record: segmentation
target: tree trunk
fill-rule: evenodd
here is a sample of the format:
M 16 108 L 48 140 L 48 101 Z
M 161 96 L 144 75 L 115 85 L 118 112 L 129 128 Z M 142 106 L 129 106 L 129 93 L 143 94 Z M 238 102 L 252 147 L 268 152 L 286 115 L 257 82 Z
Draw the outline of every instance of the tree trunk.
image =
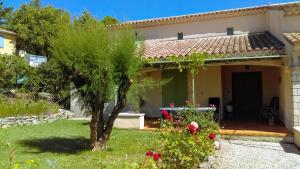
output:
M 113 110 L 105 126 L 105 128 L 99 140 L 99 146 L 103 149 L 105 149 L 107 147 L 107 143 L 110 137 L 111 131 L 112 133 L 113 125 L 115 120 L 118 116 L 121 111 L 126 105 L 126 95 L 131 85 L 131 80 L 129 79 L 125 80 L 124 80 L 122 84 L 119 86 L 118 93 L 118 97 L 117 104 L 115 105 Z M 100 134 L 99 132 L 98 134 Z
M 99 116 L 99 113 L 97 112 L 93 112 L 92 115 L 92 117 L 90 125 L 90 146 L 92 150 L 96 149 L 98 144 L 97 143 L 97 133 L 98 135 L 97 130 L 98 126 L 97 126 L 99 119 L 98 120 Z

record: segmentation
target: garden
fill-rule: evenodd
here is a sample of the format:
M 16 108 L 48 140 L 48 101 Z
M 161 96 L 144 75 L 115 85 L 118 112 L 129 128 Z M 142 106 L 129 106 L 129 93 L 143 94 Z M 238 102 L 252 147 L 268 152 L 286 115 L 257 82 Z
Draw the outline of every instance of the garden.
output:
M 146 89 L 164 82 L 159 82 L 143 78 L 142 69 L 150 61 L 143 59 L 143 49 L 140 44 L 136 43 L 136 34 L 131 28 L 127 27 L 111 32 L 106 25 L 119 22 L 109 17 L 98 20 L 85 11 L 81 16 L 72 18 L 67 12 L 49 6 L 43 7 L 39 0 L 32 0 L 29 4 L 25 4 L 15 11 L 8 9 L 10 15 L 7 19 L 6 28 L 18 34 L 16 45 L 17 51 L 25 51 L 33 54 L 47 56 L 47 62 L 33 68 L 24 58 L 18 55 L 0 55 L 0 167 L 5 169 L 64 168 L 128 168 L 132 169 L 173 168 L 196 168 L 214 154 L 215 149 L 219 147 L 216 142 L 218 129 L 218 124 L 213 121 L 213 112 L 198 112 L 194 99 L 186 103 L 187 109 L 172 114 L 166 110 L 162 110 L 162 128 L 155 131 L 121 130 L 113 128 L 114 122 L 123 108 L 129 103 L 139 106 Z M 84 113 L 91 115 L 91 121 L 79 121 L 62 119 L 59 117 L 67 118 L 69 113 L 61 113 L 62 109 L 69 109 L 71 92 L 82 100 Z M 189 58 L 191 62 L 180 60 L 170 57 L 177 65 L 179 70 L 188 69 L 195 76 L 199 67 L 204 65 L 204 60 L 209 54 L 194 54 Z M 115 101 L 109 117 L 105 117 L 105 104 Z M 17 124 L 10 125 L 11 119 L 17 120 Z M 23 117 L 30 119 L 28 123 L 23 123 Z

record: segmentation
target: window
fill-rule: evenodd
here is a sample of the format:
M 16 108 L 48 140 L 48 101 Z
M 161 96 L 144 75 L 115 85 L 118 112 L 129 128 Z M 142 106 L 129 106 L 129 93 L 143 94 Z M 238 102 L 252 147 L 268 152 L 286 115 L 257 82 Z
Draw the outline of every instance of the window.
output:
M 4 48 L 4 37 L 0 36 L 0 48 Z
M 234 35 L 234 28 L 232 27 L 228 28 L 227 29 L 227 35 Z
M 183 33 L 178 33 L 177 36 L 178 41 L 179 40 L 183 40 Z

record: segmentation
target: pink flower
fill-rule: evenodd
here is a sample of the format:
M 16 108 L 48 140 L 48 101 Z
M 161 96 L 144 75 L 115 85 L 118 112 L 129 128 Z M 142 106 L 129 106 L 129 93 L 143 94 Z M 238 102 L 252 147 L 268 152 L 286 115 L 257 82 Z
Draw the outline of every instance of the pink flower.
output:
M 212 131 L 208 136 L 208 137 L 210 140 L 214 140 L 215 139 L 215 135 Z
M 170 103 L 169 106 L 169 107 L 174 108 L 175 106 L 175 104 L 174 103 Z
M 147 157 L 152 157 L 153 155 L 153 153 L 150 149 L 146 154 Z
M 185 104 L 186 102 L 186 105 L 191 105 L 192 103 L 192 101 L 190 100 L 186 100 Z
M 155 153 L 153 154 L 153 158 L 156 162 L 157 161 L 161 158 L 161 154 L 157 153 Z
M 191 122 L 191 126 L 192 124 L 195 128 L 199 128 L 199 126 L 197 122 Z

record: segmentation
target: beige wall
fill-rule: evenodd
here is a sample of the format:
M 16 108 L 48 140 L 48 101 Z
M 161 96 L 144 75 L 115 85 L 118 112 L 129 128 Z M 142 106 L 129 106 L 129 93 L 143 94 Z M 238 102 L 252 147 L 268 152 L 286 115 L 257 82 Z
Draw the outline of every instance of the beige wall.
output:
M 162 105 L 162 89 L 161 85 L 158 85 L 148 90 L 146 98 L 144 104 L 141 108 L 141 113 L 145 113 L 147 117 L 159 117 L 161 114 L 159 109 Z M 157 81 L 157 83 L 160 83 L 162 76 L 161 70 L 156 70 L 146 73 L 144 73 L 144 76 L 152 79 Z
M 4 37 L 5 41 L 4 39 L 4 48 L 0 48 L 0 54 L 14 54 L 16 51 L 16 47 L 15 49 L 16 43 L 16 37 L 17 36 L 4 33 L 1 33 L 0 36 Z
M 219 66 L 208 66 L 204 69 L 200 67 L 199 72 L 196 76 L 195 79 L 195 92 L 196 104 L 200 104 L 202 106 L 208 106 L 208 103 L 209 97 L 219 97 L 222 101 L 222 88 L 221 71 L 221 67 Z M 189 99 L 192 99 L 192 76 L 190 72 L 188 75 L 188 95 Z
M 248 70 L 245 69 L 245 66 L 223 66 L 222 69 L 222 73 L 223 93 L 223 100 L 224 104 L 226 104 L 232 100 L 232 73 L 235 72 L 262 72 L 262 83 L 263 104 L 269 105 L 270 102 L 273 96 L 279 96 L 280 76 L 280 70 L 278 67 L 258 66 L 250 66 Z
M 286 67 L 281 67 L 280 70 L 281 77 L 280 90 L 279 96 L 280 98 L 280 117 L 281 119 L 284 123 L 286 127 L 290 130 L 292 130 L 293 124 L 293 118 L 292 120 L 293 115 L 291 95 L 291 77 L 290 70 Z
M 283 33 L 282 30 L 282 25 L 283 11 L 281 10 L 269 10 L 267 14 L 267 21 L 268 29 L 272 34 L 278 38 L 278 39 L 283 40 L 282 33 Z
M 283 17 L 283 25 L 282 23 L 283 32 L 300 32 L 300 15 L 295 15 L 297 16 L 287 16 Z
M 144 28 L 137 29 L 138 35 L 143 37 L 145 40 L 158 39 L 176 39 L 179 32 L 183 32 L 184 36 L 197 36 L 197 34 L 204 34 L 208 33 L 213 34 L 225 34 L 227 27 L 234 27 L 235 31 L 248 32 L 261 32 L 267 30 L 266 18 L 265 15 L 253 15 L 249 16 L 245 16 L 228 18 L 211 20 L 207 20 L 203 21 L 169 25 L 159 26 Z

